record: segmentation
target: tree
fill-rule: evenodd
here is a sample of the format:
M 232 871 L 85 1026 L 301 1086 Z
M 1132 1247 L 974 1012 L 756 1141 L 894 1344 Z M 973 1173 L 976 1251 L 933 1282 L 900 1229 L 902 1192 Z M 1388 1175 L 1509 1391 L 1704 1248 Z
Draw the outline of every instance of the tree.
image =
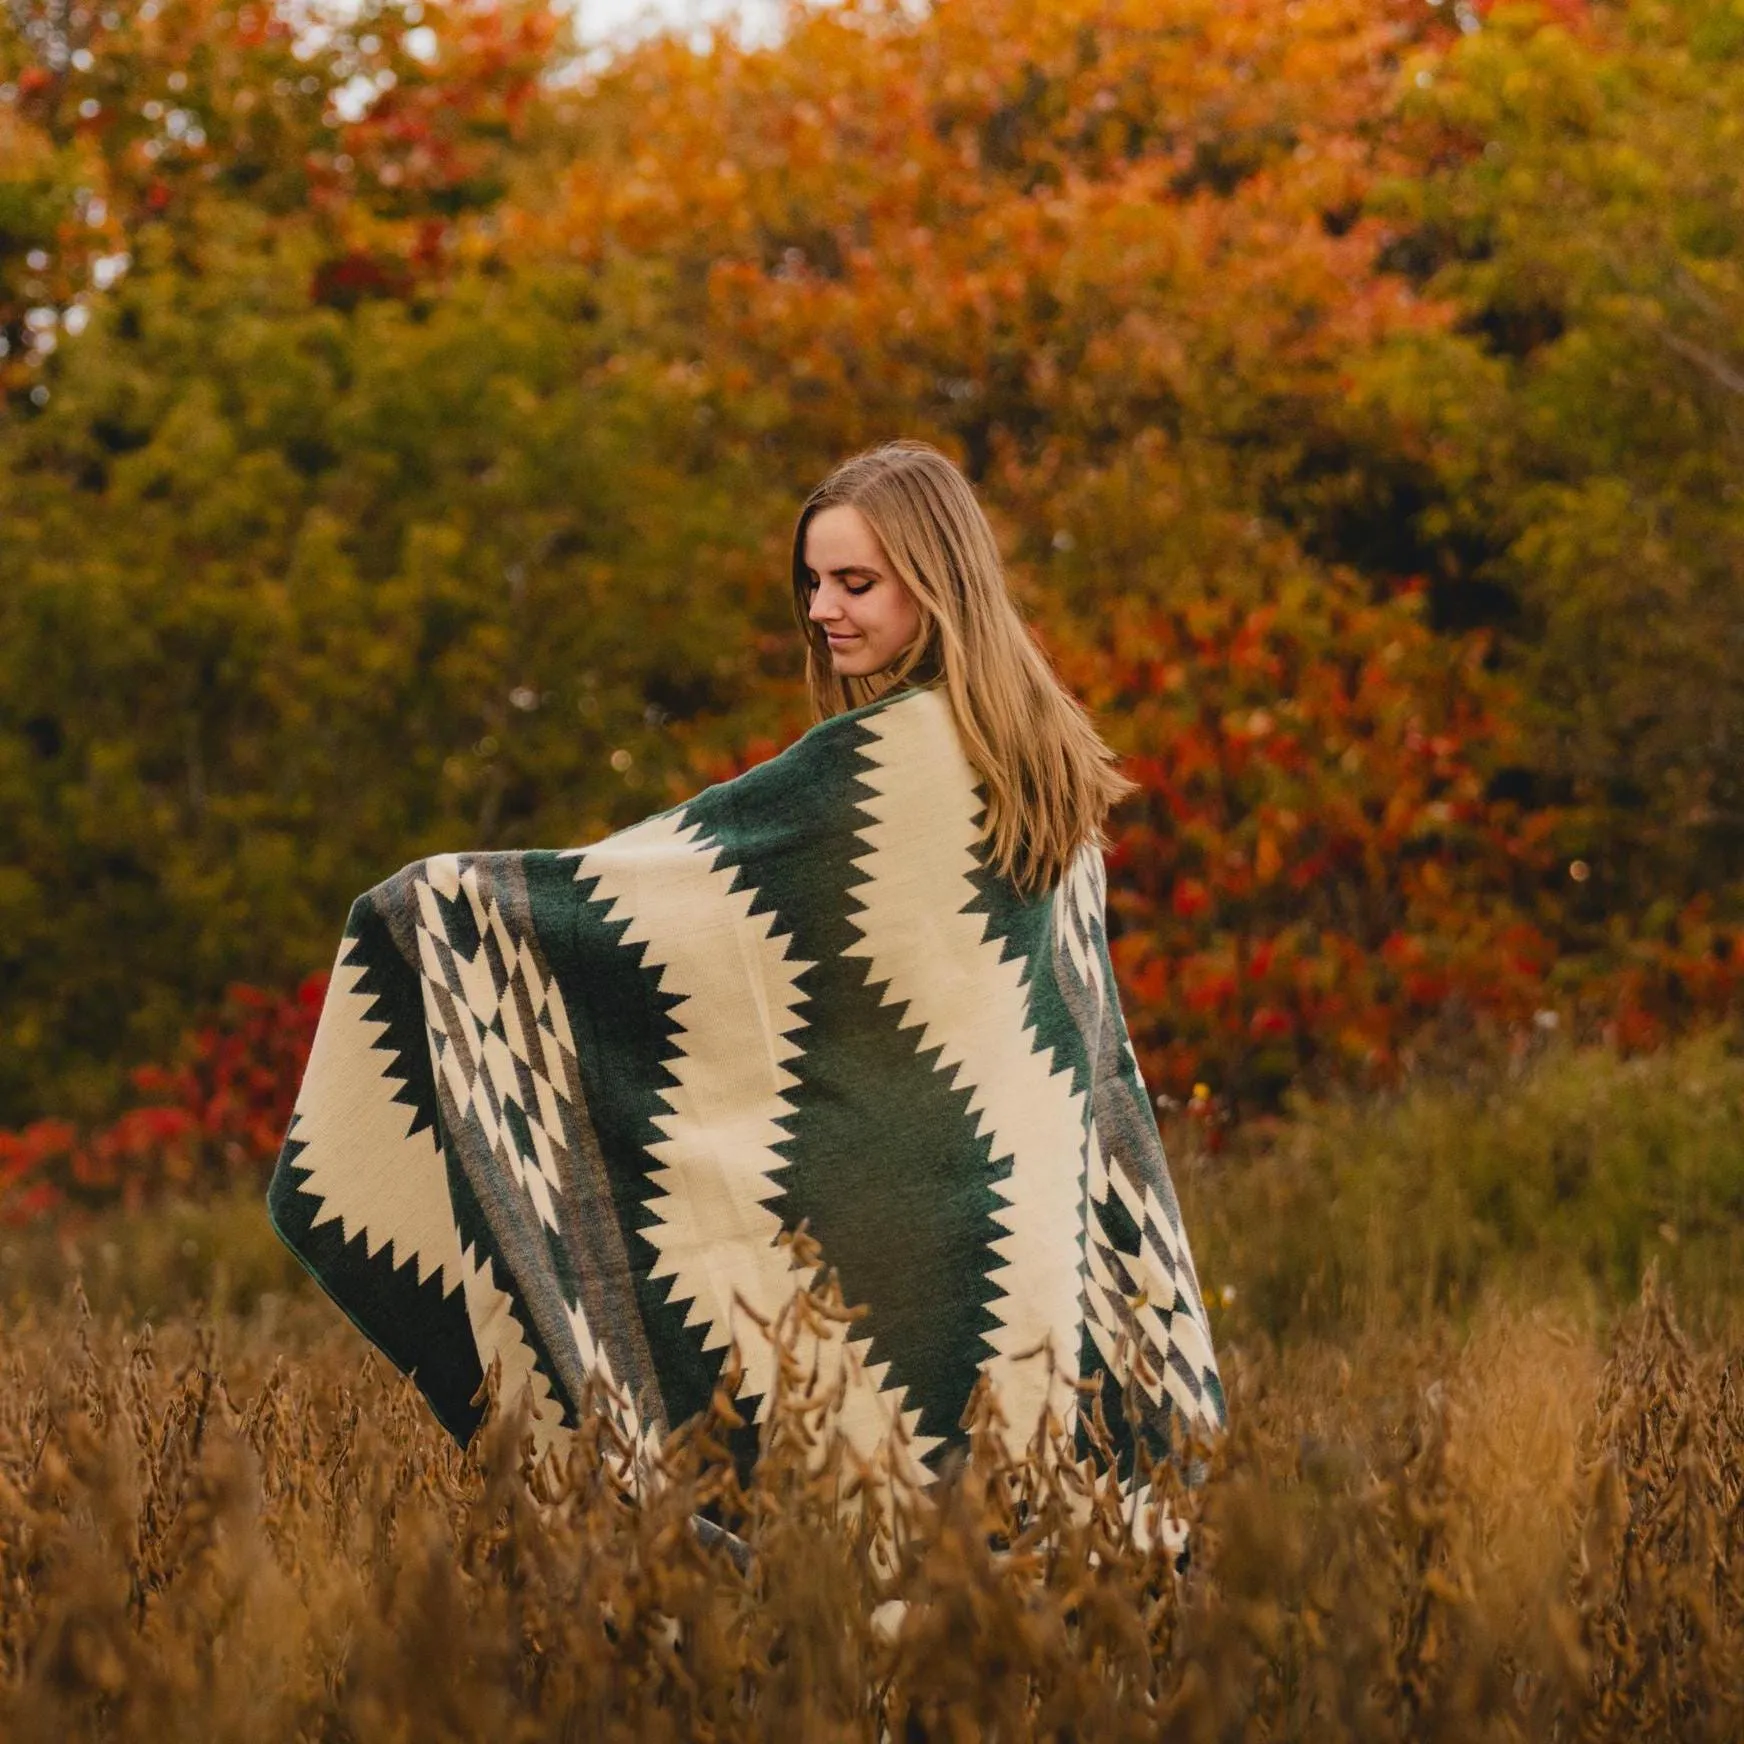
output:
M 1578 33 L 1527 7 L 1499 7 L 1411 94 L 1404 111 L 1419 170 L 1377 191 L 1376 202 L 1405 228 L 1393 268 L 1463 312 L 1457 325 L 1358 364 L 1358 404 L 1389 428 L 1409 412 L 1436 485 L 1421 518 L 1482 555 L 1449 591 L 1467 618 L 1495 621 L 1524 689 L 1534 730 L 1515 780 L 1518 791 L 1589 806 L 1594 832 L 1576 847 L 1593 871 L 1583 902 L 1594 923 L 1616 915 L 1656 930 L 1691 897 L 1707 891 L 1735 922 L 1744 890 L 1744 211 L 1744 26 L 1734 6 L 1689 4 L 1597 6 Z
M 263 136 L 238 120 L 269 107 L 297 48 L 249 8 L 211 12 L 186 52 L 207 66 L 185 89 L 215 110 L 166 200 L 121 195 L 134 145 L 114 134 L 110 210 L 124 214 L 127 271 L 85 302 L 82 329 L 35 356 L 0 442 L 0 788 L 15 847 L 0 878 L 0 1117 L 102 1111 L 127 1061 L 164 1056 L 182 1029 L 234 979 L 288 986 L 327 961 L 351 895 L 423 851 L 582 841 L 670 800 L 691 783 L 692 738 L 743 701 L 785 602 L 757 586 L 760 485 L 741 468 L 697 461 L 698 426 L 688 387 L 625 346 L 625 321 L 574 268 L 504 273 L 493 259 L 494 206 L 454 223 L 452 245 L 421 261 L 431 213 L 478 179 L 460 145 L 506 150 L 491 30 L 431 128 L 460 142 L 452 176 L 438 151 L 417 195 L 339 197 L 309 166 L 321 142 L 357 146 L 352 165 L 416 163 L 423 102 L 402 125 L 377 117 L 349 142 L 337 116 L 273 135 L 291 159 L 253 173 Z M 74 84 L 38 115 L 36 138 L 52 141 Z M 359 260 L 406 264 L 399 275 L 346 274 Z M 477 15 L 462 7 L 439 25 L 439 45 Z M 330 44 L 318 78 L 331 82 L 348 64 Z M 116 55 L 67 75 L 94 80 Z

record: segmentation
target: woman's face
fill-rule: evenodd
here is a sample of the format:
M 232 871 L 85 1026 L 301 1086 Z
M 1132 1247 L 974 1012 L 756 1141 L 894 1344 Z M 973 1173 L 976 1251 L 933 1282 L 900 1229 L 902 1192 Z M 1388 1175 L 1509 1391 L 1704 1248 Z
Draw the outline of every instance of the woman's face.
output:
M 803 553 L 811 590 L 808 617 L 827 631 L 833 668 L 838 676 L 869 677 L 896 663 L 920 629 L 920 613 L 911 595 L 893 571 L 873 530 L 856 507 L 843 503 L 818 511 L 807 524 Z

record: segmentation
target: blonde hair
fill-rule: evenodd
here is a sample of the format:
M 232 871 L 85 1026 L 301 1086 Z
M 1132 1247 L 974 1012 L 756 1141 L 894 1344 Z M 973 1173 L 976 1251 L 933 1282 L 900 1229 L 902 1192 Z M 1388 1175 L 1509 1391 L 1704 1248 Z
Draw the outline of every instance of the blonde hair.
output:
M 1086 841 L 1107 850 L 1104 819 L 1109 807 L 1135 790 L 1077 699 L 1062 685 L 1011 597 L 992 530 L 968 480 L 942 451 L 924 442 L 900 439 L 857 454 L 839 464 L 808 497 L 797 520 L 792 560 L 795 611 L 808 648 L 806 678 L 813 719 L 816 723 L 905 685 L 943 684 L 965 754 L 982 781 L 987 801 L 979 833 L 993 868 L 1029 897 L 1054 887 Z M 919 610 L 920 629 L 897 664 L 881 675 L 844 677 L 834 672 L 824 631 L 809 619 L 810 588 L 804 550 L 808 522 L 823 509 L 848 504 L 860 511 Z

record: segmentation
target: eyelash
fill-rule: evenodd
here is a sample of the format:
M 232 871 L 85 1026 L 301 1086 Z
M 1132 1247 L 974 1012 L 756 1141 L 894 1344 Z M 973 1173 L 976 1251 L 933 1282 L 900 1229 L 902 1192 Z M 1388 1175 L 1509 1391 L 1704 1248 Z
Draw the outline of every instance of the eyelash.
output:
M 871 588 L 874 582 L 867 580 L 857 587 L 845 584 L 847 593 L 856 597 L 862 595 Z M 819 584 L 817 579 L 808 579 L 807 585 L 808 591 L 815 591 Z

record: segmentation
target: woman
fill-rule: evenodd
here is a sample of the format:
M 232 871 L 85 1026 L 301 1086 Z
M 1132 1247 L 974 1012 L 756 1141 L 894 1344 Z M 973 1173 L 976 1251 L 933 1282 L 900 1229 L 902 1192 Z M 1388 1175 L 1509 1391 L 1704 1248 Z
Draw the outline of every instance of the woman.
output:
M 812 493 L 800 513 L 793 552 L 794 599 L 808 644 L 806 680 L 814 718 L 821 720 L 900 685 L 943 682 L 965 750 L 988 790 L 987 828 L 995 866 L 1028 892 L 1055 885 L 1084 841 L 1107 847 L 1101 821 L 1109 806 L 1135 790 L 1075 699 L 1061 687 L 1010 599 L 992 532 L 967 480 L 945 454 L 926 443 L 897 440 L 845 461 Z
M 978 839 L 989 865 L 1017 891 L 1031 896 L 1060 886 L 1081 854 L 1107 849 L 1103 820 L 1109 807 L 1134 790 L 1077 700 L 1061 686 L 1011 600 L 993 533 L 967 479 L 943 452 L 922 441 L 892 441 L 844 461 L 810 494 L 798 518 L 791 561 L 796 612 L 808 646 L 806 680 L 814 719 L 822 720 L 911 686 L 942 688 L 963 751 L 987 800 Z M 1142 1121 L 1128 1100 L 1126 1141 L 1135 1173 L 1153 1174 L 1149 1211 L 1165 1204 L 1175 1225 L 1180 1299 L 1165 1306 L 1199 1322 L 1192 1339 L 1198 1374 L 1175 1404 L 1197 1429 L 1221 1427 L 1224 1407 L 1204 1331 L 1203 1307 L 1154 1127 L 1148 1096 L 1142 1096 Z M 1107 1296 L 1143 1280 L 1117 1249 L 1097 1268 L 1089 1289 Z M 1125 1247 L 1142 1250 L 1138 1218 L 1121 1220 L 1118 1191 L 1102 1201 L 1114 1211 L 1093 1234 L 1121 1231 Z M 1166 1370 L 1169 1347 L 1154 1318 L 1125 1329 Z M 1124 1446 L 1133 1429 L 1110 1388 L 1106 1401 Z M 1125 1068 L 1135 1088 L 1143 1085 L 1115 1004 Z M 1165 1434 L 1151 1441 L 1152 1453 L 1174 1438 Z
M 850 458 L 803 505 L 793 545 L 793 583 L 816 725 L 775 758 L 584 849 L 436 856 L 407 866 L 354 904 L 269 1202 L 278 1231 L 351 1318 L 418 1382 L 440 1420 L 464 1444 L 482 1416 L 485 1374 L 533 1401 L 538 1448 L 557 1451 L 599 1387 L 633 1461 L 710 1405 L 736 1351 L 741 1462 L 758 1458 L 777 1396 L 798 1375 L 834 1398 L 834 1428 L 877 1480 L 923 1491 L 975 1421 L 1013 1453 L 1085 1446 L 1098 1412 L 1122 1458 L 1179 1449 L 1178 1428 L 1219 1429 L 1224 1406 L 1199 1291 L 1152 1111 L 1119 1008 L 1105 938 L 1102 815 L 1129 788 L 1078 703 L 1060 687 L 1008 596 L 992 534 L 967 482 L 942 453 L 902 441 Z M 817 1323 L 784 1348 L 787 1311 L 827 1265 L 861 1320 Z

